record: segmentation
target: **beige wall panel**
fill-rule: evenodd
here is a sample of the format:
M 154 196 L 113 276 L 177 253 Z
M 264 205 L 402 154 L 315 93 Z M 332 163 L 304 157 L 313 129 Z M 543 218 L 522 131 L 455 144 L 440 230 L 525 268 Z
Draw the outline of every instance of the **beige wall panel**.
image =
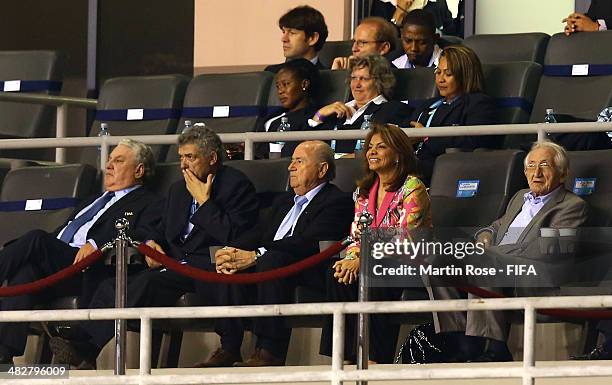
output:
M 242 66 L 246 68 L 255 68 L 284 61 L 280 40 L 280 34 L 277 22 L 279 17 L 288 10 L 296 6 L 306 4 L 318 9 L 324 14 L 329 31 L 328 40 L 342 40 L 349 37 L 351 19 L 350 15 L 351 9 L 349 0 L 195 0 L 194 41 L 194 65 L 197 74 L 198 69 L 215 67 L 216 68 Z
M 542 32 L 552 34 L 563 31 L 561 20 L 574 10 L 574 0 L 481 0 L 476 2 L 476 24 L 475 29 L 477 34 L 489 34 L 535 32 Z

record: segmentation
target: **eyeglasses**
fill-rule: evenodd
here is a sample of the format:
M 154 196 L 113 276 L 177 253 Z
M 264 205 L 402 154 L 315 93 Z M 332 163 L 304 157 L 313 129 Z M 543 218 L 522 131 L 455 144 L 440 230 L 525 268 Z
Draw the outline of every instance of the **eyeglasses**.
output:
M 365 81 L 369 81 L 375 78 L 371 77 L 357 76 L 350 76 L 350 81 L 353 82 L 359 81 L 361 82 Z
M 362 48 L 367 44 L 377 43 L 381 43 L 381 41 L 376 40 L 372 41 L 358 40 L 351 40 L 352 44 L 353 45 L 357 45 L 358 48 Z
M 533 171 L 537 168 L 541 168 L 543 170 L 548 170 L 552 168 L 552 167 L 547 161 L 543 161 L 538 164 L 534 163 L 536 162 L 531 162 L 526 165 L 526 169 L 532 171 Z

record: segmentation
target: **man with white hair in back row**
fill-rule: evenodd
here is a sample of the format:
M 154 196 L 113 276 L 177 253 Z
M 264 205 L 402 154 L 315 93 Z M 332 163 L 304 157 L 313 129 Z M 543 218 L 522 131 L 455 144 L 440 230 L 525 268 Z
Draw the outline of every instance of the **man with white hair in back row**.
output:
M 518 191 L 511 199 L 503 216 L 489 226 L 478 231 L 475 237 L 478 242 L 483 242 L 487 252 L 481 256 L 491 262 L 495 260 L 511 260 L 515 258 L 531 259 L 535 263 L 542 262 L 539 250 L 540 230 L 545 228 L 560 229 L 575 229 L 583 225 L 587 219 L 587 203 L 563 186 L 568 173 L 569 161 L 566 150 L 557 144 L 546 141 L 535 143 L 525 159 L 524 170 L 529 188 Z M 451 361 L 475 361 L 479 362 L 512 361 L 512 356 L 506 344 L 510 327 L 510 318 L 507 311 L 469 311 L 467 312 L 446 312 L 434 313 L 434 322 L 437 332 L 442 334 L 448 344 L 457 348 Z M 512 296 L 554 295 L 559 292 L 555 287 L 541 288 L 514 287 L 502 290 L 505 295 Z M 431 299 L 454 299 L 461 298 L 460 291 L 447 285 L 437 285 L 429 288 Z M 487 289 L 491 291 L 499 291 L 503 289 Z

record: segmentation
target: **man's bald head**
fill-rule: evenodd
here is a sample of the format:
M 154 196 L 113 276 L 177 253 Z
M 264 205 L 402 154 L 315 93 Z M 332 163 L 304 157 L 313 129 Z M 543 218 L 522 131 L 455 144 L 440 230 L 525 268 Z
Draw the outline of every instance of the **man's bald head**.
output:
M 334 154 L 329 145 L 322 141 L 306 141 L 299 144 L 294 151 L 291 162 L 288 168 L 290 175 L 290 184 L 296 195 L 304 195 L 308 192 L 324 182 L 332 180 L 335 176 L 335 169 Z

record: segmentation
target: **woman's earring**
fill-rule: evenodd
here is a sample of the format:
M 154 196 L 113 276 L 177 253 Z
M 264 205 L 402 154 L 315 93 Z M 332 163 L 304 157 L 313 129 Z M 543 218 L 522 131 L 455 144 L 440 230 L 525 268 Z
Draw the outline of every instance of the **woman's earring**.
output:
M 398 164 L 399 163 L 399 159 L 396 159 L 395 164 Z
M 306 91 L 307 89 L 304 85 L 302 88 L 303 91 Z

